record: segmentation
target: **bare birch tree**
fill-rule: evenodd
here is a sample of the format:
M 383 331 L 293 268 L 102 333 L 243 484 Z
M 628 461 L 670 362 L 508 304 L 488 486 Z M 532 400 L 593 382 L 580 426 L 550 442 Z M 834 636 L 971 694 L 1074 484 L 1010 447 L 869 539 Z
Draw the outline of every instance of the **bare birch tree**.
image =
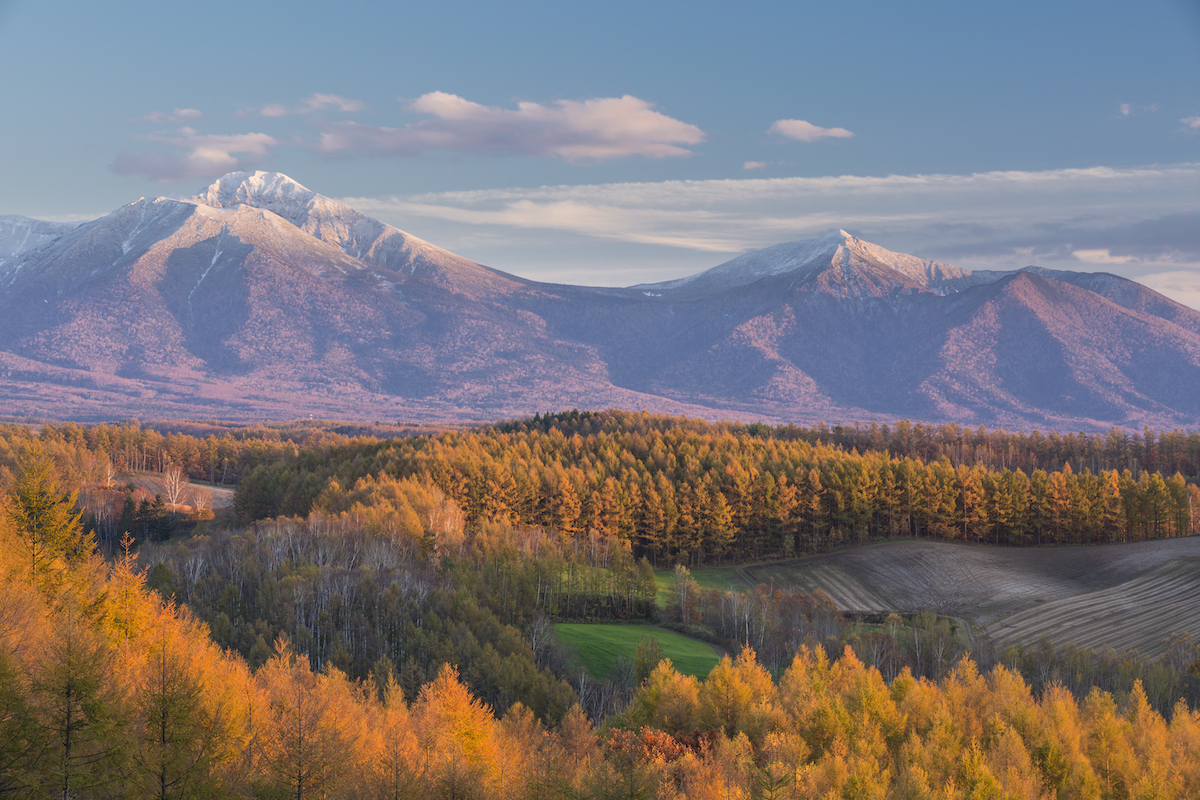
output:
M 171 505 L 171 515 L 175 517 L 177 506 L 184 497 L 189 485 L 189 479 L 181 467 L 173 464 L 168 464 L 163 471 L 163 479 L 164 493 L 167 500 Z

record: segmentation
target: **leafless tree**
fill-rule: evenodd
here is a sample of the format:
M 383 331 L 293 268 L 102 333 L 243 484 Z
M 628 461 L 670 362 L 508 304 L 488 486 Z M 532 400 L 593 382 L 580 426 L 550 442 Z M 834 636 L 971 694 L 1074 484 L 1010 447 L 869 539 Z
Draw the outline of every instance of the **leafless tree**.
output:
M 176 508 L 183 498 L 188 489 L 189 479 L 181 467 L 169 463 L 162 472 L 163 477 L 164 493 L 171 506 L 172 517 L 176 512 Z
M 111 488 L 114 484 L 117 473 L 116 467 L 110 458 L 104 456 L 101 466 L 101 472 L 103 480 L 105 486 Z
M 546 615 L 538 613 L 531 621 L 528 632 L 530 644 L 535 654 L 540 659 L 544 651 L 549 645 L 554 635 L 553 623 Z
M 208 491 L 198 487 L 192 487 L 187 496 L 189 502 L 193 507 L 198 515 L 203 511 L 210 510 L 212 503 L 212 499 L 211 495 Z

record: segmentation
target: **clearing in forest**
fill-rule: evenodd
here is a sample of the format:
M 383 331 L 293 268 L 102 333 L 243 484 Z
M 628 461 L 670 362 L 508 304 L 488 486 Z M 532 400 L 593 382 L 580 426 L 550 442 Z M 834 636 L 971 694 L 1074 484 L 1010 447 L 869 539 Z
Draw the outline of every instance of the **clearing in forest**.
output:
M 705 677 L 719 661 L 718 652 L 712 645 L 648 625 L 588 623 L 558 623 L 555 627 L 559 635 L 576 656 L 580 665 L 592 676 L 601 679 L 609 676 L 617 657 L 624 656 L 632 662 L 636 659 L 638 644 L 643 637 L 650 637 L 658 641 L 664 657 L 669 659 L 679 673 Z
M 214 510 L 233 508 L 235 491 L 233 487 L 203 482 L 189 482 L 187 492 L 200 492 L 208 497 L 209 507 Z M 114 481 L 119 485 L 130 483 L 153 494 L 166 494 L 162 473 L 144 472 L 119 474 Z

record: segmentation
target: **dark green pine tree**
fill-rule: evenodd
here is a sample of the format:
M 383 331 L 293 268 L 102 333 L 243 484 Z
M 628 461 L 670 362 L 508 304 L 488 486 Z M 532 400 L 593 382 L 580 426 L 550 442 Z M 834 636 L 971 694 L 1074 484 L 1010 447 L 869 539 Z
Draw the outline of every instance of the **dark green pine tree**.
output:
M 138 510 L 137 505 L 133 499 L 132 492 L 127 490 L 126 492 L 121 515 L 118 525 L 118 531 L 121 533 L 129 533 L 135 536 L 138 532 L 137 528 L 138 522 Z

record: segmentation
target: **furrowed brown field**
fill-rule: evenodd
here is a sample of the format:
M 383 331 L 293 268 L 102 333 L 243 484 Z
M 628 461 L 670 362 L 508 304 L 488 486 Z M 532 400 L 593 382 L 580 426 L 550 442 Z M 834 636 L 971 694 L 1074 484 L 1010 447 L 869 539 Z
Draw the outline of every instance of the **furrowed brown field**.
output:
M 823 589 L 845 613 L 914 612 L 933 610 L 939 614 L 968 619 L 999 646 L 1035 644 L 1043 635 L 1056 644 L 1072 643 L 1093 648 L 1136 649 L 1144 655 L 1156 655 L 1170 633 L 1200 633 L 1200 536 L 1144 542 L 1084 547 L 1008 549 L 966 544 L 913 541 L 883 543 L 804 559 L 745 566 L 737 571 L 743 585 L 765 583 L 807 591 Z

